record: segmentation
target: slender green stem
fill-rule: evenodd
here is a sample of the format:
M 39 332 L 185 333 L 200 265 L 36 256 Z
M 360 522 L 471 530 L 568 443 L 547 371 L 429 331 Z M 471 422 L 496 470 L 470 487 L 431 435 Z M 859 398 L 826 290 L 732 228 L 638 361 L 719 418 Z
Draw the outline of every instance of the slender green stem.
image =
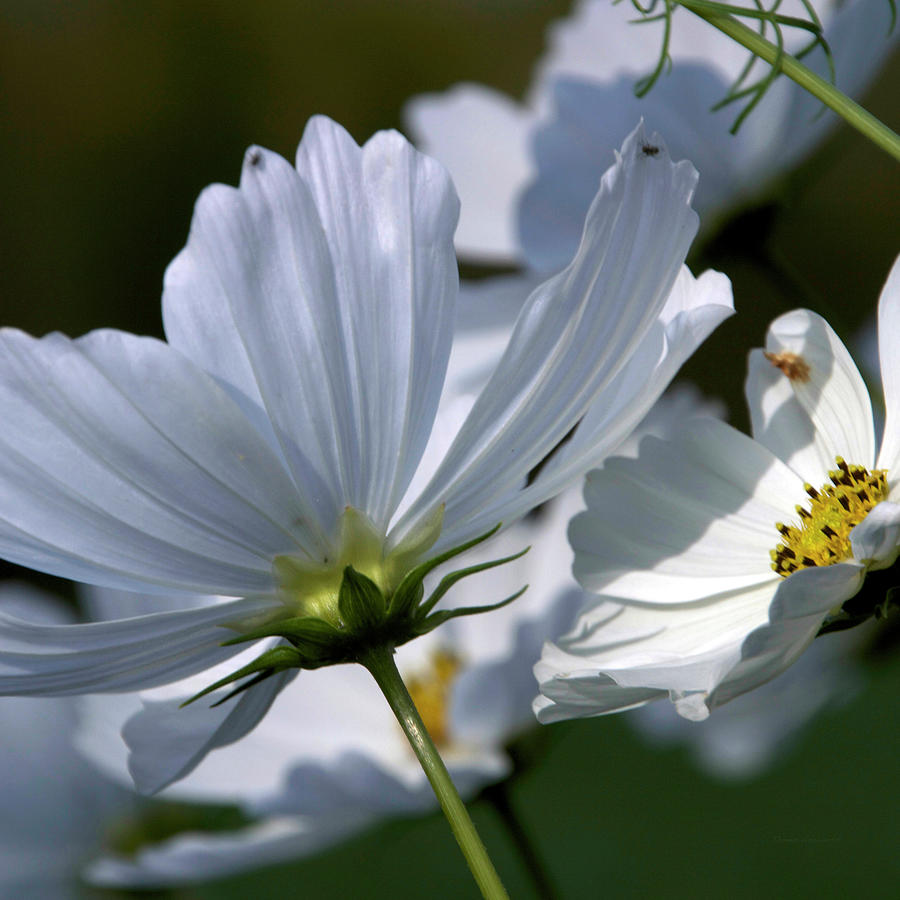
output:
M 900 162 L 900 137 L 873 115 L 789 54 L 781 53 L 780 70 L 842 117 L 846 122 Z M 775 64 L 779 55 L 778 48 L 759 34 L 732 17 L 710 10 L 702 0 L 680 0 L 679 5 L 691 11 L 771 65 Z
M 403 730 L 435 793 L 463 854 L 485 900 L 508 900 L 508 896 L 467 811 L 396 667 L 391 648 L 384 647 L 369 652 L 359 661 L 375 679 Z

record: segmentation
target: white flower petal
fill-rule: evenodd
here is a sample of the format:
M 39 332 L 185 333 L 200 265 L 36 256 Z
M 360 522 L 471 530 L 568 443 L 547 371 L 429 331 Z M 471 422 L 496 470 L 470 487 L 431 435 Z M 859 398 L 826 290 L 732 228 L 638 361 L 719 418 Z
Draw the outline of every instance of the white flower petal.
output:
M 459 206 L 448 177 L 440 165 L 416 153 L 398 134 L 381 133 L 360 149 L 337 124 L 320 118 L 311 120 L 298 151 L 299 174 L 281 157 L 254 147 L 247 153 L 240 188 L 210 187 L 198 200 L 188 245 L 166 271 L 165 323 L 170 342 L 266 409 L 282 451 L 325 542 L 346 504 L 365 510 L 377 525 L 390 514 L 413 471 L 430 429 L 450 345 L 457 274 L 451 239 Z
M 766 358 L 762 349 L 753 349 L 749 356 L 745 392 L 750 414 L 752 434 L 755 440 L 764 446 L 812 484 L 818 486 L 827 481 L 827 473 L 834 468 L 835 462 L 831 447 L 825 445 L 798 399 L 788 378 Z
M 258 725 L 238 743 L 218 749 L 185 778 L 166 789 L 165 796 L 191 802 L 234 803 L 251 813 L 258 811 L 271 796 L 279 796 L 292 768 L 303 760 L 329 767 L 343 752 L 361 752 L 376 760 L 379 765 L 389 765 L 400 755 L 405 757 L 403 737 L 371 676 L 359 665 L 344 665 L 305 672 L 282 691 L 272 709 Z M 151 702 L 161 696 L 180 701 L 238 667 L 233 662 L 229 667 L 209 672 L 204 680 L 197 678 L 142 696 Z M 236 770 L 243 772 L 240 780 L 233 777 Z M 259 656 L 257 649 L 245 661 Z M 193 706 L 205 703 L 203 698 Z M 191 706 L 181 712 L 191 712 Z
M 582 614 L 574 631 L 558 641 L 558 645 L 547 644 L 535 671 L 543 696 L 553 703 L 539 702 L 535 708 L 541 722 L 621 711 L 669 694 L 681 715 L 699 720 L 707 715 L 706 698 L 740 661 L 742 644 L 748 633 L 768 622 L 770 605 L 781 581 L 775 576 L 765 584 L 709 597 L 706 602 L 662 607 L 621 606 L 608 601 L 595 604 Z
M 82 693 L 127 691 L 168 683 L 205 669 L 235 655 L 242 648 L 222 647 L 220 643 L 235 635 L 227 626 L 278 607 L 278 601 L 269 599 L 243 599 L 211 607 L 162 613 L 127 619 L 78 625 L 39 625 L 0 612 L 0 694 L 63 696 Z
M 560 488 L 585 471 L 601 463 L 634 429 L 648 413 L 679 368 L 715 328 L 733 312 L 731 286 L 727 277 L 710 269 L 695 280 L 687 267 L 683 267 L 657 324 L 653 326 L 610 386 L 592 405 L 570 439 L 554 453 L 541 470 L 534 489 L 543 493 Z
M 788 381 L 799 403 L 811 421 L 820 458 L 834 460 L 834 456 L 843 456 L 849 463 L 872 467 L 875 460 L 874 428 L 871 405 L 864 382 L 847 349 L 824 319 L 811 311 L 800 309 L 784 314 L 772 322 L 767 333 L 766 348 L 772 362 L 788 368 L 791 373 L 782 375 Z M 789 429 L 788 436 L 771 438 L 776 444 L 791 447 L 797 442 L 795 419 L 775 414 L 768 423 L 769 434 L 781 427 Z
M 142 847 L 133 858 L 106 856 L 90 864 L 84 873 L 87 880 L 96 885 L 108 887 L 156 888 L 200 882 L 225 877 L 245 870 L 303 858 L 347 838 L 368 824 L 366 816 L 355 816 L 315 820 L 296 817 L 273 818 L 251 826 L 222 834 L 182 834 L 158 844 Z
M 780 582 L 769 610 L 769 622 L 750 632 L 741 646 L 740 660 L 705 701 L 709 710 L 772 679 L 790 665 L 815 637 L 826 615 L 856 593 L 862 585 L 865 568 L 857 562 L 845 562 L 822 567 L 812 567 L 799 570 Z
M 578 247 L 585 214 L 611 153 L 635 120 L 643 117 L 649 127 L 663 134 L 672 159 L 689 158 L 701 174 L 694 206 L 701 215 L 704 229 L 709 226 L 705 212 L 734 194 L 736 181 L 741 179 L 741 160 L 734 157 L 733 140 L 727 129 L 732 114 L 726 110 L 712 117 L 708 109 L 725 94 L 727 86 L 710 68 L 680 65 L 662 79 L 644 99 L 634 96 L 634 78 L 623 75 L 601 83 L 565 78 L 550 82 L 553 103 L 548 115 L 533 130 L 533 149 L 537 171 L 534 179 L 521 195 L 518 206 L 520 238 L 527 264 L 543 272 L 554 272 L 567 263 Z
M 611 458 L 602 469 L 589 473 L 585 488 L 587 511 L 576 517 L 570 527 L 570 540 L 575 550 L 574 574 L 585 589 L 626 599 L 657 604 L 682 603 L 767 582 L 774 576 L 769 566 L 769 552 L 780 540 L 775 524 L 791 512 L 793 502 L 804 497 L 802 481 L 761 446 L 717 419 L 696 418 L 669 442 L 650 437 L 642 440 L 637 460 Z
M 225 598 L 211 595 L 167 594 L 149 594 L 118 590 L 95 585 L 80 585 L 77 593 L 86 619 L 90 621 L 101 621 L 110 619 L 127 618 L 163 612 L 174 612 L 188 608 L 208 607 L 221 603 Z
M 379 132 L 360 149 L 343 128 L 325 117 L 314 117 L 308 124 L 297 154 L 297 169 L 312 191 L 326 234 L 334 267 L 341 318 L 345 333 L 346 359 L 335 359 L 350 376 L 353 403 L 351 420 L 355 422 L 351 478 L 346 482 L 346 502 L 366 512 L 379 528 L 385 528 L 408 484 L 426 444 L 437 407 L 452 341 L 458 278 L 452 238 L 459 214 L 459 202 L 447 171 L 434 160 L 417 152 L 396 132 Z
M 900 472 L 896 471 L 900 464 L 900 256 L 894 262 L 880 296 L 878 307 L 878 343 L 886 416 L 883 442 L 878 458 L 878 468 L 888 468 L 888 482 L 895 484 Z
M 444 529 L 436 547 L 449 547 L 489 529 L 501 521 L 512 522 L 540 500 L 520 497 L 526 473 L 558 443 L 614 379 L 664 307 L 698 223 L 689 203 L 697 175 L 689 164 L 672 165 L 664 151 L 653 157 L 643 153 L 640 146 L 648 140 L 640 126 L 626 139 L 620 162 L 607 173 L 586 224 L 583 244 L 569 268 L 534 291 L 520 317 L 503 358 L 478 400 L 432 481 L 396 527 L 390 538 L 395 544 L 439 503 L 445 503 Z
M 12 329 L 0 333 L 0 411 L 6 424 L 0 437 L 0 553 L 8 559 L 68 577 L 134 589 L 158 587 L 235 595 L 272 590 L 271 557 L 278 552 L 299 552 L 309 541 L 290 480 L 268 446 L 225 393 L 209 377 L 163 343 L 113 331 L 99 331 L 74 341 L 56 333 L 38 341 Z
M 590 670 L 568 673 L 563 677 L 552 681 L 540 682 L 542 690 L 547 689 L 547 695 L 541 694 L 533 702 L 533 711 L 539 723 L 550 724 L 574 718 L 589 717 L 631 709 L 666 696 L 666 691 L 646 688 L 622 688 L 607 676 Z
M 893 564 L 900 552 L 900 504 L 893 502 L 882 502 L 869 512 L 865 519 L 853 529 L 850 536 L 853 550 L 853 557 L 871 569 L 885 568 Z
M 180 707 L 184 698 L 159 701 L 145 701 L 143 710 L 130 718 L 125 724 L 122 734 L 130 749 L 129 768 L 136 787 L 141 793 L 153 794 L 190 773 L 211 751 L 235 742 L 250 732 L 265 715 L 281 690 L 296 677 L 298 670 L 286 670 L 245 691 L 236 698 L 216 707 L 209 706 L 229 693 L 226 687 L 202 698 L 187 708 Z
M 441 161 L 452 173 L 457 190 L 464 199 L 455 240 L 459 254 L 471 260 L 505 264 L 518 263 L 520 254 L 515 215 L 515 198 L 531 176 L 532 164 L 529 158 L 527 132 L 533 118 L 533 113 L 493 89 L 474 84 L 459 84 L 442 94 L 428 94 L 411 98 L 404 110 L 404 117 L 415 139 L 423 151 Z
M 335 437 L 335 430 L 350 428 L 334 411 L 349 408 L 349 387 L 339 378 L 329 378 L 331 361 L 344 356 L 332 264 L 322 226 L 309 190 L 285 159 L 256 147 L 246 153 L 239 190 L 217 184 L 205 189 L 196 202 L 188 243 L 166 270 L 163 303 L 164 320 L 168 342 L 232 388 L 248 406 L 264 408 L 268 417 L 257 415 L 289 464 L 306 508 L 304 512 L 321 545 L 332 523 L 319 521 L 317 508 L 335 509 L 340 482 L 328 477 L 347 436 Z

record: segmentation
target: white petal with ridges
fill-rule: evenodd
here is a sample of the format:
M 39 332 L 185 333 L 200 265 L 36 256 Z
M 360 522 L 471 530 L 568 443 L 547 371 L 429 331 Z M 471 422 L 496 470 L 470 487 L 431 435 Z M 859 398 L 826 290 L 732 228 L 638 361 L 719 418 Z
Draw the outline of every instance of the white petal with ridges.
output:
M 351 472 L 343 471 L 344 501 L 366 512 L 380 530 L 386 530 L 387 523 L 408 484 L 427 441 L 439 399 L 452 340 L 458 277 L 452 239 L 459 212 L 459 201 L 445 168 L 417 151 L 396 132 L 379 132 L 360 149 L 342 127 L 323 117 L 314 117 L 308 124 L 297 153 L 297 170 L 312 192 L 331 253 L 345 349 L 329 348 L 335 357 L 331 367 L 347 376 L 351 394 L 350 418 L 353 426 L 347 450 Z M 347 414 L 340 408 L 334 412 L 339 417 Z
M 561 487 L 588 469 L 600 464 L 634 429 L 649 412 L 680 367 L 715 328 L 733 312 L 731 285 L 726 276 L 709 269 L 696 279 L 683 267 L 662 312 L 658 325 L 654 325 L 609 388 L 593 403 L 569 440 L 559 448 L 542 468 L 534 489 L 543 493 L 557 485 Z
M 630 600 L 660 604 L 689 602 L 726 591 L 747 588 L 770 581 L 769 552 L 780 539 L 774 524 L 790 516 L 792 504 L 804 496 L 802 481 L 764 448 L 717 419 L 695 418 L 668 442 L 649 437 L 642 441 L 637 460 L 610 459 L 602 470 L 589 473 L 585 488 L 587 511 L 576 517 L 570 527 L 570 540 L 575 550 L 574 575 L 587 590 Z
M 348 387 L 327 377 L 330 359 L 342 357 L 333 268 L 319 217 L 309 191 L 292 167 L 281 156 L 253 147 L 246 153 L 239 190 L 217 184 L 205 189 L 196 202 L 188 243 L 166 270 L 163 299 L 164 320 L 168 342 L 224 382 L 258 413 L 268 436 L 290 465 L 318 544 L 325 547 L 331 522 L 319 522 L 317 508 L 335 509 L 337 484 L 325 477 L 340 446 L 334 447 L 334 432 L 344 423 L 332 413 L 348 406 Z M 284 423 L 287 401 L 300 420 Z
M 129 691 L 169 683 L 206 669 L 235 655 L 241 648 L 222 648 L 222 643 L 235 635 L 229 624 L 251 621 L 258 615 L 280 608 L 275 599 L 244 599 L 205 608 L 168 612 L 134 618 L 78 625 L 42 625 L 0 613 L 0 694 L 63 696 L 90 692 Z
M 662 607 L 619 606 L 603 601 L 581 616 L 576 630 L 553 645 L 545 645 L 543 656 L 535 671 L 545 700 L 536 707 L 541 722 L 620 711 L 670 693 L 684 716 L 702 718 L 706 713 L 698 705 L 740 661 L 742 642 L 748 633 L 768 621 L 769 607 L 779 583 L 775 576 L 759 586 L 709 597 L 706 602 Z
M 672 164 L 663 150 L 658 156 L 645 156 L 640 145 L 649 139 L 640 126 L 626 140 L 620 161 L 608 171 L 585 225 L 584 241 L 571 266 L 534 291 L 518 320 L 508 348 L 430 484 L 393 531 L 394 544 L 440 503 L 445 503 L 444 529 L 437 546 L 446 548 L 482 533 L 501 521 L 513 521 L 541 500 L 520 496 L 526 474 L 566 435 L 619 372 L 659 315 L 672 288 L 698 222 L 689 204 L 697 174 L 688 163 Z
M 552 107 L 533 129 L 532 143 L 537 175 L 520 196 L 518 207 L 520 240 L 529 266 L 549 273 L 566 264 L 578 246 L 583 221 L 595 189 L 618 144 L 637 119 L 643 118 L 649 128 L 663 134 L 672 159 L 688 158 L 702 174 L 694 203 L 704 228 L 709 228 L 707 209 L 722 205 L 724 197 L 733 195 L 736 184 L 744 181 L 740 159 L 735 157 L 733 137 L 728 134 L 729 110 L 710 116 L 709 109 L 723 94 L 727 87 L 708 67 L 681 66 L 662 79 L 644 99 L 634 96 L 634 78 L 623 75 L 601 83 L 569 78 L 555 79 L 544 87 L 552 94 Z
M 12 329 L 0 334 L 0 411 L 6 424 L 0 437 L 0 552 L 8 559 L 68 577 L 131 589 L 164 588 L 236 595 L 272 590 L 271 559 L 275 553 L 300 552 L 311 543 L 303 514 L 288 476 L 269 447 L 228 396 L 212 379 L 162 342 L 113 331 L 98 331 L 74 341 L 56 333 L 38 341 Z
M 444 169 L 416 152 L 397 134 L 381 133 L 360 149 L 337 124 L 318 118 L 311 120 L 298 151 L 299 174 L 282 157 L 254 147 L 247 153 L 239 190 L 214 185 L 198 201 L 187 246 L 167 270 L 164 303 L 168 340 L 267 411 L 278 443 L 318 529 L 321 546 L 326 547 L 340 512 L 349 504 L 364 510 L 381 528 L 402 493 L 427 439 L 450 346 L 457 275 L 451 240 L 459 205 Z

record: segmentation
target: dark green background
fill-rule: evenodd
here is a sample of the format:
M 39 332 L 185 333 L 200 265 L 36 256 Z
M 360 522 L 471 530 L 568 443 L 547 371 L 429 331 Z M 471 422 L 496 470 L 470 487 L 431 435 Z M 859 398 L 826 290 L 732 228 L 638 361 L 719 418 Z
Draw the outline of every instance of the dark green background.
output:
M 401 125 L 400 110 L 407 96 L 465 80 L 483 81 L 519 96 L 542 45 L 545 24 L 568 9 L 564 2 L 414 0 L 338 2 L 1 2 L 0 17 L 0 248 L 2 321 L 38 334 L 57 329 L 73 334 L 107 326 L 160 335 L 159 297 L 163 268 L 184 242 L 195 196 L 209 181 L 237 182 L 243 150 L 252 142 L 292 155 L 307 117 L 327 112 L 362 141 L 378 128 Z M 761 779 L 738 785 L 712 782 L 697 772 L 680 751 L 649 749 L 620 718 L 571 723 L 542 731 L 543 761 L 516 782 L 514 802 L 566 897 L 894 897 L 899 883 L 897 654 L 885 636 L 882 653 L 869 653 L 870 685 L 847 708 L 821 716 L 796 748 Z M 900 167 L 860 137 L 842 128 L 799 172 L 779 185 L 772 208 L 738 218 L 726 234 L 697 254 L 695 268 L 715 264 L 733 279 L 738 316 L 726 323 L 688 365 L 687 375 L 729 403 L 735 424 L 745 424 L 741 393 L 746 350 L 760 342 L 770 318 L 796 305 L 809 305 L 826 315 L 847 340 L 874 310 L 878 292 L 899 249 Z M 392 823 L 316 859 L 177 894 L 181 897 L 464 897 L 476 894 L 442 819 Z M 490 807 L 475 805 L 476 818 L 515 897 L 533 896 Z M 892 62 L 867 99 L 868 107 L 897 129 L 900 62 Z

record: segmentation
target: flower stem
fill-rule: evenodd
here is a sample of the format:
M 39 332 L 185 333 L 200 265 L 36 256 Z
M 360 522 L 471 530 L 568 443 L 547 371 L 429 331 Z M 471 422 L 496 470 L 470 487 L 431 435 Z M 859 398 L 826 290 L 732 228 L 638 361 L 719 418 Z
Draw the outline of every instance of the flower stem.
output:
M 397 669 L 391 648 L 383 647 L 368 652 L 359 661 L 373 676 L 404 732 L 432 787 L 476 882 L 485 900 L 508 900 L 508 896 L 468 813 Z
M 900 162 L 900 137 L 882 122 L 827 81 L 816 74 L 788 53 L 782 53 L 780 67 L 782 72 L 842 117 L 846 122 Z M 779 54 L 778 47 L 731 16 L 712 10 L 701 0 L 680 0 L 679 4 L 745 47 L 771 65 L 775 64 Z

